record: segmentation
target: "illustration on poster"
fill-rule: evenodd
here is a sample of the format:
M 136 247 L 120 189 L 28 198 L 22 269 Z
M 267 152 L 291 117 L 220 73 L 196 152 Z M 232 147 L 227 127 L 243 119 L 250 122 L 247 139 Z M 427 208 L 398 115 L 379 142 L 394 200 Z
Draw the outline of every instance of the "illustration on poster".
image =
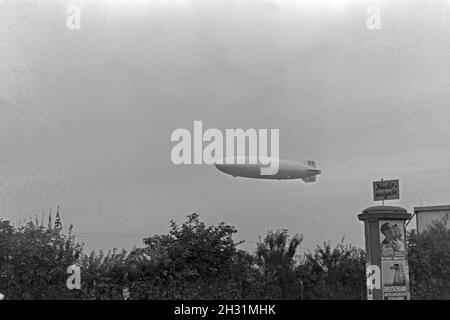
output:
M 398 225 L 390 222 L 385 222 L 381 224 L 380 231 L 384 238 L 381 242 L 382 257 L 386 257 L 404 255 L 405 249 L 403 231 Z

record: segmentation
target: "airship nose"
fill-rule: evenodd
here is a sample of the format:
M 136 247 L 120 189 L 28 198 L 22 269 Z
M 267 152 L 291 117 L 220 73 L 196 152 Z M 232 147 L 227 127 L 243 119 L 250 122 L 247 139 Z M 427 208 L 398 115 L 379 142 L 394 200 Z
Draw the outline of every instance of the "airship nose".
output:
M 225 170 L 224 169 L 224 164 L 220 164 L 216 163 L 214 164 L 217 169 L 221 171 Z

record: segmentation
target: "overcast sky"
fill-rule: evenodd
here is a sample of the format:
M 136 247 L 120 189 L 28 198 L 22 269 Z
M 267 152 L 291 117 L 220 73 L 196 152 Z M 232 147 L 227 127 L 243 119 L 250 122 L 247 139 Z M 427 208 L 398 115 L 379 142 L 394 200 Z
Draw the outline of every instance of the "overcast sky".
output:
M 63 225 L 74 224 L 75 233 L 88 249 L 129 248 L 142 245 L 142 237 L 168 232 L 170 218 L 181 224 L 189 213 L 197 212 L 208 225 L 223 221 L 238 228 L 236 239 L 249 241 L 242 248 L 253 251 L 259 238 L 269 229 L 285 229 L 305 236 L 302 249 L 313 248 L 324 241 L 338 242 L 345 235 L 346 241 L 363 248 L 363 224 L 355 217 L 363 209 L 373 205 L 371 182 L 380 179 L 400 178 L 400 201 L 388 202 L 412 210 L 413 206 L 450 204 L 450 3 L 444 1 L 353 1 L 105 1 L 81 1 L 81 30 L 70 30 L 66 27 L 67 7 L 80 1 L 0 2 L 0 217 L 16 222 L 60 205 Z M 202 120 L 204 128 L 280 128 L 280 157 L 294 160 L 314 159 L 322 172 L 314 185 L 301 181 L 272 181 L 232 178 L 207 165 L 173 165 L 170 158 L 172 131 L 181 127 L 193 131 L 193 120 Z M 381 30 L 369 30 L 366 25 L 369 4 L 377 4 L 381 11 Z

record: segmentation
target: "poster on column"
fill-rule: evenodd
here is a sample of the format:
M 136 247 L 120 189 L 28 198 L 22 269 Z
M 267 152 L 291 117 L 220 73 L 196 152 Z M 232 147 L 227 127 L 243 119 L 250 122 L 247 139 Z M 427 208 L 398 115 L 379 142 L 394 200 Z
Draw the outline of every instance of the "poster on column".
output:
M 382 261 L 382 272 L 383 294 L 383 300 L 409 300 L 409 292 L 408 287 L 409 285 L 408 268 L 406 260 L 402 261 L 390 260 L 392 261 Z
M 404 221 L 394 220 L 379 220 L 380 241 L 381 255 L 382 260 L 406 260 L 406 247 L 404 225 Z

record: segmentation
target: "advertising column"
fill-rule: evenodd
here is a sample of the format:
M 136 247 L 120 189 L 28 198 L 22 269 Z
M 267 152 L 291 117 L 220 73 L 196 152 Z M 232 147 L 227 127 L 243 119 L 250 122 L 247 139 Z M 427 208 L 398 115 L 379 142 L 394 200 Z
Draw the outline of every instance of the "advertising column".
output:
M 364 222 L 366 254 L 367 294 L 367 300 L 405 300 L 410 298 L 406 240 L 405 233 L 405 222 L 411 218 L 411 214 L 407 213 L 406 209 L 394 206 L 376 206 L 365 209 L 362 213 L 358 215 L 359 220 Z

